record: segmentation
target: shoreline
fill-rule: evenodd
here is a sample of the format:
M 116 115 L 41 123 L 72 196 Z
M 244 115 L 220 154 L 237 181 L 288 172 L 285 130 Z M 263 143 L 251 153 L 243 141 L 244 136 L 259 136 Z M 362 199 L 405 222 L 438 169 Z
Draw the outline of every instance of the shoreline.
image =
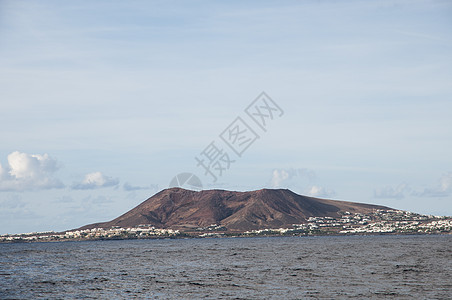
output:
M 84 242 L 113 241 L 123 241 L 146 240 L 166 240 L 170 239 L 173 240 L 196 239 L 214 239 L 237 238 L 256 238 L 263 237 L 261 238 L 280 237 L 349 237 L 394 236 L 447 236 L 452 235 L 452 232 L 417 233 L 413 232 L 411 233 L 370 233 L 336 234 L 331 233 L 319 234 L 296 234 L 292 235 L 276 234 L 251 235 L 239 234 L 230 234 L 206 236 L 189 235 L 152 237 L 109 238 L 92 238 L 70 239 L 56 239 L 24 240 L 0 241 L 0 244 L 14 244 L 37 243 L 47 243 L 70 242 Z

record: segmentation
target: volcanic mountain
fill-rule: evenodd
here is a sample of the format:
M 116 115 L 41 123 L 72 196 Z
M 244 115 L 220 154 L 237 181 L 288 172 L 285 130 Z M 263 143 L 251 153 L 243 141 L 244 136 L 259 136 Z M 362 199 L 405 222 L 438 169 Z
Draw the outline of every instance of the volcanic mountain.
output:
M 222 190 L 213 190 L 195 191 L 178 188 L 171 188 L 159 192 L 136 207 L 122 215 L 112 221 L 87 225 L 79 229 L 110 228 L 115 226 L 124 227 L 134 227 L 144 224 L 151 224 L 158 228 L 168 228 L 186 230 L 217 224 L 226 227 L 228 231 L 239 232 L 255 229 L 290 227 L 294 224 L 306 223 L 309 217 L 339 217 L 346 211 L 353 213 L 367 213 L 377 209 L 390 209 L 388 207 L 343 201 L 320 199 L 299 195 L 287 189 L 264 189 L 246 192 L 238 192 Z

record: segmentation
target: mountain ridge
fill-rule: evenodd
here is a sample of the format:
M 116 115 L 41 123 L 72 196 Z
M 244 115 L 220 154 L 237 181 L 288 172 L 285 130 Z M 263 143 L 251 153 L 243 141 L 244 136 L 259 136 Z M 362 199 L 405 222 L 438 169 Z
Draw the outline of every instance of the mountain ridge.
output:
M 157 193 L 129 211 L 110 221 L 91 224 L 84 226 L 78 229 L 122 227 L 135 227 L 141 225 L 152 225 L 158 228 L 168 228 L 188 231 L 214 224 L 222 226 L 228 231 L 237 232 L 259 229 L 276 228 L 298 224 L 307 223 L 308 217 L 338 217 L 346 211 L 353 213 L 365 213 L 379 209 L 392 209 L 384 206 L 336 200 L 323 199 L 299 195 L 287 189 L 264 189 L 241 192 L 216 189 L 212 190 L 193 191 L 180 188 L 168 188 Z

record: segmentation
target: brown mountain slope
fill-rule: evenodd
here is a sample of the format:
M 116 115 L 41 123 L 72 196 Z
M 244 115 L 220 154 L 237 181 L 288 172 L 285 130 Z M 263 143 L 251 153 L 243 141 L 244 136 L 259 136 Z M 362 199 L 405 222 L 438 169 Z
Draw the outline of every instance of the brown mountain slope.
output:
M 293 224 L 305 223 L 310 216 L 322 216 L 339 217 L 341 213 L 348 211 L 352 213 L 365 213 L 377 209 L 390 209 L 386 207 L 366 204 L 341 201 L 320 199 L 298 195 L 288 190 L 277 190 L 265 189 L 247 192 L 239 192 L 220 190 L 191 191 L 179 188 L 171 188 L 160 192 L 145 201 L 133 209 L 113 220 L 108 222 L 91 224 L 80 229 L 101 228 L 109 228 L 114 226 L 127 227 L 132 227 L 142 224 L 151 224 L 158 228 L 169 228 L 178 229 L 204 227 L 213 224 L 224 225 L 229 231 L 244 231 L 254 229 L 289 227 Z

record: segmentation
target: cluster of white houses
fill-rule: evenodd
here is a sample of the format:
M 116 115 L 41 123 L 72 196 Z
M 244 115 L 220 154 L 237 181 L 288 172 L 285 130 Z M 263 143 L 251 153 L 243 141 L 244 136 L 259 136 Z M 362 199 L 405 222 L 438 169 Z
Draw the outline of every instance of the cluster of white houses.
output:
M 176 236 L 180 234 L 179 230 L 165 229 L 159 229 L 152 226 L 140 225 L 141 226 L 129 228 L 113 227 L 109 229 L 97 228 L 84 230 L 70 231 L 66 232 L 64 236 L 66 238 L 86 238 L 91 239 L 110 238 L 114 238 L 116 237 L 121 238 L 134 237 L 138 238 L 153 237 L 167 237 Z
M 52 231 L 10 235 L 4 235 L 0 236 L 0 242 L 29 241 L 44 241 L 67 240 L 93 239 L 138 238 L 167 237 L 174 237 L 180 235 L 179 230 L 165 229 L 159 229 L 152 226 L 140 225 L 139 227 L 127 228 L 113 227 L 109 229 L 98 228 L 81 230 L 69 231 L 62 233 L 57 233 Z
M 452 233 L 452 218 L 448 217 L 432 216 L 422 215 L 415 213 L 397 210 L 375 210 L 374 212 L 367 214 L 345 212 L 340 218 L 326 217 L 310 217 L 307 224 L 294 224 L 292 228 L 279 228 L 256 230 L 247 231 L 243 234 L 250 235 L 290 235 L 303 234 L 312 235 L 325 233 L 348 234 L 377 233 Z
M 352 233 L 350 234 L 357 233 L 440 233 L 444 232 L 444 233 L 452 231 L 452 219 L 445 219 L 443 220 L 438 220 L 424 223 L 417 221 L 397 221 L 393 222 L 389 221 L 382 221 L 368 224 L 364 226 L 360 227 L 354 227 L 346 228 L 338 233 L 344 233 L 342 234 Z

